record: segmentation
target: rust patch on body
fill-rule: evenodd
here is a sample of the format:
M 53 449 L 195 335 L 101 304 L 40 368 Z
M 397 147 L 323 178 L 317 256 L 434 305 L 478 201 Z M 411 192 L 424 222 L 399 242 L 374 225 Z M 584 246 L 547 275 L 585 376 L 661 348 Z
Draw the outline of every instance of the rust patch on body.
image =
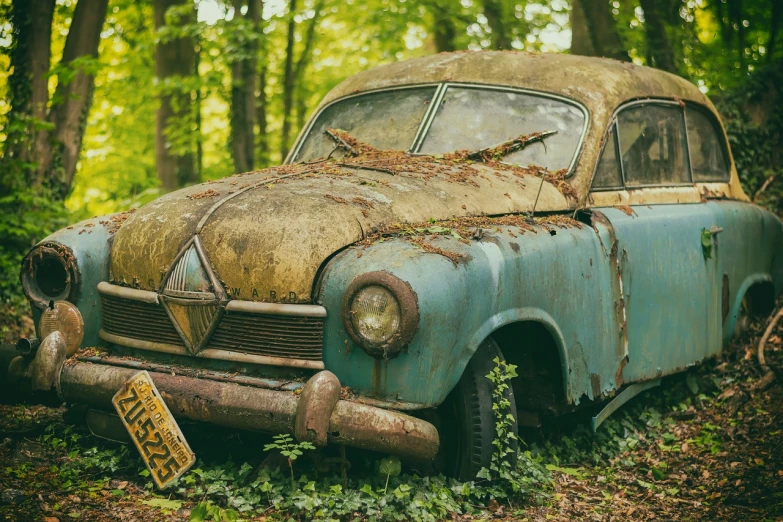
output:
M 619 245 L 614 228 L 606 215 L 598 211 L 593 210 L 590 214 L 591 224 L 597 235 L 604 253 L 608 258 L 610 270 L 610 283 L 614 304 L 613 308 L 616 322 L 618 326 L 618 334 L 620 338 L 620 342 L 616 344 L 617 349 L 618 367 L 615 373 L 615 387 L 619 388 L 624 381 L 622 373 L 628 362 L 628 339 L 626 305 L 624 295 L 622 272 L 619 255 Z M 597 227 L 598 223 L 607 228 L 611 245 L 608 251 L 602 241 Z M 600 397 L 600 393 L 594 396 Z

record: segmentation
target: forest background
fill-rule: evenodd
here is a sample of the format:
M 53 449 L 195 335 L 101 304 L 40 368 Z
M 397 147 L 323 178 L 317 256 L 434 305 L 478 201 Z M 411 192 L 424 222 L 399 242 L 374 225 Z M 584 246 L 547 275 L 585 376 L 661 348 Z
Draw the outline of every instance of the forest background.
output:
M 178 187 L 280 163 L 312 110 L 329 90 L 349 75 L 381 64 L 443 51 L 497 49 L 604 56 L 670 71 L 692 81 L 718 105 L 728 131 L 735 160 L 747 194 L 780 215 L 783 210 L 783 40 L 783 2 L 775 0 L 87 0 L 0 0 L 0 300 L 5 317 L 21 320 L 24 308 L 17 276 L 22 256 L 49 232 L 81 219 L 136 207 Z

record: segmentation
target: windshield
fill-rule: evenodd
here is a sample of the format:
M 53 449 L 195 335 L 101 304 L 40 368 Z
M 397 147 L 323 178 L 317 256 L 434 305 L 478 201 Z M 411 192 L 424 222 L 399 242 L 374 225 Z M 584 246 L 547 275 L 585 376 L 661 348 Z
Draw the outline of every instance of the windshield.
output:
M 534 94 L 478 87 L 448 86 L 437 107 L 417 153 L 426 154 L 440 154 L 464 150 L 474 151 L 503 143 L 525 135 L 541 132 L 553 133 L 544 140 L 537 141 L 505 156 L 502 161 L 523 166 L 536 165 L 553 171 L 569 168 L 576 153 L 586 122 L 584 110 L 568 102 Z M 370 93 L 341 100 L 325 108 L 318 116 L 296 156 L 296 161 L 309 161 L 330 155 L 336 144 L 324 131 L 329 128 L 344 130 L 358 140 L 383 150 L 410 150 L 436 88 L 432 86 Z
M 398 150 L 407 151 L 413 142 L 421 122 L 436 91 L 435 86 L 371 93 L 348 98 L 327 106 L 320 114 L 312 126 L 296 157 L 296 162 L 309 161 L 328 156 L 335 147 L 335 143 L 325 131 L 330 128 L 345 131 L 362 142 L 381 150 Z

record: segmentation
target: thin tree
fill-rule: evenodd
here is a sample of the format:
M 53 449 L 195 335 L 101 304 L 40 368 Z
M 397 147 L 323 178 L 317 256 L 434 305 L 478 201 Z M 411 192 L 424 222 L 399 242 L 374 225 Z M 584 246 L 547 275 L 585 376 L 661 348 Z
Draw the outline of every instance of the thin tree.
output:
M 8 187 L 11 180 L 18 188 L 20 183 L 37 191 L 44 187 L 51 189 L 50 195 L 59 200 L 64 199 L 70 191 L 79 157 L 87 117 L 91 106 L 100 35 L 106 16 L 108 0 L 79 1 L 75 6 L 61 59 L 56 69 L 57 85 L 53 98 L 49 100 L 48 83 L 51 61 L 51 32 L 54 4 L 54 0 L 15 0 L 12 5 L 11 18 L 14 29 L 14 43 L 11 53 L 12 74 L 9 79 L 10 103 L 9 120 L 12 124 L 5 145 L 5 154 L 9 160 L 18 160 L 29 165 L 35 164 L 34 168 L 26 168 L 22 179 L 16 174 L 9 173 L 15 180 L 4 179 L 3 186 Z
M 160 102 L 156 117 L 156 168 L 164 190 L 170 191 L 182 186 L 199 180 L 194 153 L 188 146 L 178 148 L 172 141 L 171 136 L 173 132 L 181 132 L 183 123 L 188 123 L 191 115 L 191 91 L 182 85 L 182 81 L 192 75 L 195 65 L 195 45 L 192 37 L 186 34 L 165 34 L 160 37 L 156 47 L 155 75 L 161 87 Z M 153 0 L 155 29 L 159 32 L 167 25 L 166 15 L 170 8 L 188 5 L 191 0 Z M 180 16 L 168 21 L 181 27 L 193 21 L 193 16 Z
M 666 10 L 668 2 L 664 0 L 640 0 L 640 4 L 644 12 L 644 26 L 646 42 L 646 54 L 648 65 L 673 73 L 677 73 L 673 48 L 670 42 L 665 21 L 666 17 Z
M 506 26 L 503 0 L 483 0 L 483 9 L 484 15 L 491 30 L 491 36 L 492 48 L 500 50 L 511 48 L 511 39 Z
M 438 0 L 432 0 L 426 3 L 426 8 L 432 16 L 432 25 L 431 29 L 435 46 L 436 52 L 451 52 L 456 50 L 456 46 L 457 28 L 455 22 L 455 18 L 450 8 L 452 4 Z
M 51 135 L 39 134 L 40 145 L 36 149 L 43 151 L 39 165 L 38 178 L 43 179 L 52 187 L 56 195 L 64 199 L 70 191 L 75 173 L 94 90 L 94 70 L 89 65 L 97 60 L 101 31 L 107 13 L 108 0 L 80 0 L 76 6 L 65 44 L 59 68 L 58 82 L 49 114 L 49 121 L 53 128 Z
M 260 35 L 260 28 L 262 4 L 260 0 L 234 0 L 236 27 L 240 57 L 232 61 L 232 79 L 230 120 L 231 124 L 231 146 L 235 172 L 246 172 L 254 169 L 255 125 L 256 113 L 255 86 L 257 71 L 258 40 Z M 247 10 L 243 17 L 241 11 L 246 5 Z
M 572 40 L 571 53 L 589 56 L 600 56 L 612 58 L 623 61 L 631 61 L 628 53 L 621 38 L 611 11 L 610 3 L 606 0 L 572 0 L 571 20 L 572 34 Z
M 283 79 L 283 117 L 281 139 L 281 161 L 285 160 L 289 150 L 289 142 L 291 130 L 291 121 L 293 104 L 294 86 L 294 77 L 295 25 L 295 14 L 297 7 L 297 0 L 289 0 L 286 53 L 285 57 Z
M 311 61 L 314 44 L 316 37 L 316 29 L 320 21 L 321 13 L 325 3 L 325 0 L 318 0 L 315 5 L 313 11 L 314 13 L 307 26 L 304 36 L 303 47 L 295 64 L 293 74 L 293 86 L 296 93 L 296 118 L 297 128 L 299 131 L 303 127 L 308 105 L 306 104 L 308 92 L 302 81 L 305 72 Z
M 12 27 L 12 45 L 10 51 L 11 74 L 8 79 L 9 101 L 10 109 L 7 115 L 6 138 L 4 145 L 4 155 L 7 165 L 23 165 L 34 160 L 41 153 L 35 148 L 41 144 L 39 136 L 47 119 L 48 89 L 48 76 L 50 64 L 51 30 L 55 0 L 13 0 L 9 14 Z M 41 184 L 36 171 L 22 171 L 8 168 L 3 170 L 3 194 L 21 186 L 32 186 Z

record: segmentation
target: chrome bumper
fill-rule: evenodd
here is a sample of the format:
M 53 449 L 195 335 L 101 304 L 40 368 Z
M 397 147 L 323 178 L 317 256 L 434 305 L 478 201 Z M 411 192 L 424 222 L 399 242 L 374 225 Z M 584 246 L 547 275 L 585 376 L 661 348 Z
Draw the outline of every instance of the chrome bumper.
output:
M 436 428 L 428 422 L 399 412 L 340 399 L 341 386 L 336 376 L 328 371 L 320 371 L 309 379 L 299 395 L 292 392 L 265 389 L 227 382 L 156 372 L 149 372 L 173 416 L 212 423 L 233 428 L 274 433 L 293 433 L 299 441 L 308 441 L 317 446 L 335 443 L 423 460 L 431 460 L 438 451 L 439 437 Z M 138 373 L 135 369 L 65 359 L 65 345 L 61 335 L 56 332 L 43 340 L 33 359 L 15 357 L 7 367 L 7 379 L 13 388 L 23 387 L 38 392 L 55 392 L 64 401 L 111 409 L 111 398 L 129 378 Z

